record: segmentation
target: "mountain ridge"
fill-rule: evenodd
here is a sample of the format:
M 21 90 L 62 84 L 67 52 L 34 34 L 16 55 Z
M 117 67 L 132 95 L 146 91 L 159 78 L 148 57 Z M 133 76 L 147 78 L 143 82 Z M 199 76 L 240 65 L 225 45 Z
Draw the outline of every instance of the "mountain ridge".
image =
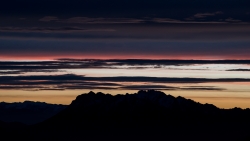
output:
M 87 93 L 77 96 L 75 100 L 68 106 L 55 115 L 39 123 L 29 126 L 22 131 L 16 129 L 15 134 L 19 134 L 19 138 L 24 138 L 27 140 L 59 140 L 63 141 L 70 140 L 108 140 L 112 141 L 121 140 L 171 140 L 180 141 L 184 140 L 201 141 L 219 141 L 223 140 L 232 141 L 240 141 L 249 138 L 250 114 L 250 110 L 237 108 L 229 109 L 221 109 L 211 104 L 202 104 L 180 96 L 176 97 L 171 96 L 159 91 L 151 90 L 142 90 L 132 94 L 118 95 L 105 94 L 100 92 L 96 93 L 92 92 Z
M 99 92 L 97 93 L 91 92 L 77 96 L 68 107 L 63 110 L 56 115 L 34 126 L 34 129 L 40 132 L 53 132 L 56 138 L 60 134 L 64 133 L 65 135 L 63 139 L 68 139 L 72 140 L 72 136 L 82 139 L 90 140 L 98 140 L 102 138 L 113 140 L 117 140 L 120 136 L 124 137 L 124 140 L 132 140 L 145 139 L 160 140 L 163 138 L 170 140 L 182 140 L 186 139 L 191 140 L 213 140 L 217 141 L 226 140 L 235 141 L 245 137 L 249 133 L 246 129 L 250 124 L 250 110 L 236 108 L 228 110 L 220 109 L 211 104 L 201 104 L 192 100 L 181 97 L 174 97 L 159 91 L 151 90 L 144 91 L 142 90 L 137 93 L 121 95 L 121 94 L 116 95 L 106 94 Z

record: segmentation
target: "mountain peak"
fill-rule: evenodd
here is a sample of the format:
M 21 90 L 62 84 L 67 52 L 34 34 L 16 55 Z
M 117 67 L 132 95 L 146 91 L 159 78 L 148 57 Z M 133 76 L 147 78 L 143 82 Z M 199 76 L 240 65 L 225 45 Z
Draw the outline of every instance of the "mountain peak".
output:
M 171 109 L 185 111 L 194 111 L 205 112 L 217 110 L 219 109 L 215 106 L 211 104 L 201 104 L 192 100 L 181 97 L 182 96 L 175 97 L 171 95 L 168 95 L 163 92 L 154 90 L 141 90 L 136 93 L 132 94 L 116 94 L 118 95 L 105 94 L 101 92 L 95 93 L 91 91 L 88 93 L 79 95 L 75 100 L 73 100 L 69 107 L 72 108 L 87 107 L 91 108 L 93 106 L 102 106 L 99 108 L 104 108 L 105 110 L 110 109 L 117 106 L 122 105 L 128 109 L 140 106 L 141 107 L 148 105 L 160 107 L 167 109 Z

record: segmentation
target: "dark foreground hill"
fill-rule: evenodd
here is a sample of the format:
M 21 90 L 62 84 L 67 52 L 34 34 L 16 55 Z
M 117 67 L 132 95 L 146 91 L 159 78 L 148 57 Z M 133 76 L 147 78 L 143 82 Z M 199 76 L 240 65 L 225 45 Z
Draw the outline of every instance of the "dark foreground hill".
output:
M 25 101 L 23 102 L 18 102 L 12 103 L 0 102 L 0 120 L 11 123 L 12 122 L 17 122 L 25 124 L 33 124 L 44 121 L 45 120 L 53 116 L 67 107 L 66 105 L 54 104 L 50 104 L 43 102 L 39 102 Z
M 151 140 L 180 141 L 184 140 L 215 141 L 238 141 L 246 139 L 250 133 L 250 110 L 246 109 L 244 110 L 237 108 L 226 110 L 220 109 L 210 104 L 201 104 L 182 97 L 174 97 L 158 91 L 148 90 L 150 91 L 140 91 L 135 94 L 118 95 L 114 96 L 108 94 L 98 93 L 96 94 L 92 92 L 80 95 L 66 108 L 54 116 L 38 124 L 28 127 L 24 130 L 17 133 L 13 131 L 13 134 L 18 134 L 19 139 L 32 140 L 108 140 L 112 141 L 129 140 Z

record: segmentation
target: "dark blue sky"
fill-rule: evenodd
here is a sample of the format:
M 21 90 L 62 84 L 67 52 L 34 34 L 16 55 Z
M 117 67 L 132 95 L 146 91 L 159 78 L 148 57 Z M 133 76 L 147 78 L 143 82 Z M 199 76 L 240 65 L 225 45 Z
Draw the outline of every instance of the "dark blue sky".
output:
M 117 18 L 126 17 L 134 18 L 153 17 L 161 17 L 179 19 L 184 19 L 192 16 L 198 13 L 212 13 L 218 11 L 225 13 L 223 15 L 217 16 L 217 18 L 226 18 L 230 17 L 239 19 L 245 21 L 249 20 L 248 15 L 250 2 L 247 0 L 201 0 L 174 0 L 176 1 L 168 0 L 105 0 L 63 0 L 65 1 L 57 0 L 36 0 L 38 1 L 30 0 L 9 0 L 2 2 L 0 9 L 1 16 L 5 17 L 14 16 L 30 16 L 28 17 L 38 18 L 38 16 L 51 16 L 70 17 L 74 16 L 93 17 Z M 209 19 L 216 19 L 216 17 L 211 17 Z
M 250 4 L 249 0 L 174 0 L 113 0 L 68 0 L 64 1 L 54 0 L 40 0 L 36 1 L 30 0 L 10 0 L 2 2 L 0 9 L 0 59 L 14 59 L 47 58 L 51 59 L 56 58 L 69 58 L 73 57 L 80 58 L 140 58 L 193 59 L 250 59 L 248 53 L 250 46 L 250 12 L 249 8 Z

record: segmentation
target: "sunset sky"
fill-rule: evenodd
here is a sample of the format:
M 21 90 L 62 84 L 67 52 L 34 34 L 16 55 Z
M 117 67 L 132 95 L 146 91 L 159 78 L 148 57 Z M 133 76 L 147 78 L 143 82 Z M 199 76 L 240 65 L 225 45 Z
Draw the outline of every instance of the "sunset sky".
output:
M 118 0 L 68 0 L 64 1 L 54 0 L 9 0 L 0 5 L 0 101 L 15 102 L 27 100 L 41 101 L 53 103 L 69 104 L 77 95 L 90 91 L 101 91 L 106 93 L 117 94 L 133 93 L 141 89 L 156 89 L 175 96 L 182 96 L 203 103 L 210 103 L 222 108 L 231 108 L 235 107 L 250 108 L 250 9 L 249 11 L 250 1 L 244 0 L 205 0 L 201 1 L 193 0 Z

